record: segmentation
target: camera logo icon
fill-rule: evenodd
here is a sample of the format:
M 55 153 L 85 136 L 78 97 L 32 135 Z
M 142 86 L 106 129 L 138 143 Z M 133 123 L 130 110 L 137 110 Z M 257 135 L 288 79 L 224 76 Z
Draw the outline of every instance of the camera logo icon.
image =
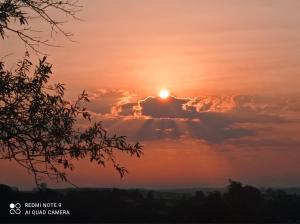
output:
M 10 210 L 9 211 L 10 214 L 12 215 L 16 214 L 17 215 L 21 214 L 21 204 L 19 203 L 10 203 L 9 206 Z

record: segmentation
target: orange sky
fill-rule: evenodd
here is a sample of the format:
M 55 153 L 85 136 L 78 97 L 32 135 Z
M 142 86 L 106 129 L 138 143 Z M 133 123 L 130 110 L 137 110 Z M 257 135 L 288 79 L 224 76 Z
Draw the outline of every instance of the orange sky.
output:
M 123 182 L 119 180 L 117 174 L 112 174 L 111 170 L 98 170 L 92 165 L 78 165 L 86 168 L 72 177 L 77 181 L 92 186 L 192 186 L 199 185 L 222 186 L 229 177 L 260 185 L 299 185 L 300 169 L 298 162 L 300 157 L 298 135 L 300 121 L 299 116 L 300 109 L 299 98 L 292 98 L 299 95 L 300 75 L 300 1 L 296 0 L 222 0 L 155 0 L 151 1 L 143 0 L 91 0 L 82 2 L 83 8 L 79 15 L 83 21 L 69 20 L 64 29 L 75 33 L 76 44 L 56 35 L 55 43 L 65 46 L 58 48 L 41 48 L 49 54 L 49 61 L 54 64 L 54 74 L 52 80 L 67 83 L 67 97 L 73 98 L 84 89 L 94 97 L 89 108 L 98 118 L 103 120 L 112 131 L 122 132 L 135 140 L 137 135 L 145 145 L 145 156 L 140 160 L 125 160 L 131 173 Z M 125 113 L 125 109 L 132 110 L 131 102 L 137 107 L 146 97 L 156 95 L 162 88 L 167 88 L 175 97 L 173 102 L 179 114 L 170 118 L 170 114 L 158 114 L 153 110 L 160 110 L 159 103 L 145 100 L 142 115 L 146 115 L 153 119 L 148 131 L 140 128 L 147 124 L 147 120 L 137 121 L 132 118 L 133 114 Z M 13 36 L 8 39 L 0 42 L 1 56 L 13 53 L 5 58 L 10 67 L 14 64 L 15 60 L 23 55 L 25 45 Z M 16 170 L 18 178 L 12 178 L 6 174 L 0 173 L 0 182 L 7 182 L 17 185 L 31 186 L 31 182 L 24 178 L 24 173 Z M 180 98 L 189 99 L 192 112 L 180 111 Z M 194 125 L 181 119 L 200 119 L 200 124 Z M 48 36 L 48 31 L 43 24 L 35 22 L 36 27 L 46 31 L 43 35 Z M 197 113 L 218 113 L 216 118 L 207 118 L 205 114 L 197 115 Z M 273 97 L 261 98 L 250 97 L 244 100 L 243 95 L 249 96 L 264 95 Z M 142 134 L 135 130 L 129 130 L 125 127 L 139 127 Z M 0 167 L 6 167 L 7 163 L 0 162 Z M 171 137 L 165 133 L 169 131 L 174 132 Z M 182 136 L 188 136 L 188 139 L 182 142 Z
M 167 87 L 179 95 L 184 96 L 188 95 L 225 93 L 263 92 L 270 91 L 288 92 L 298 91 L 299 73 L 300 16 L 298 12 L 300 5 L 299 1 L 295 0 L 280 1 L 274 0 L 261 1 L 257 0 L 250 1 L 232 0 L 227 1 L 169 0 L 160 1 L 120 0 L 113 1 L 92 0 L 83 2 L 83 10 L 79 15 L 84 21 L 69 21 L 65 28 L 75 34 L 74 39 L 79 43 L 70 43 L 57 35 L 55 44 L 65 45 L 63 48 L 57 48 L 43 49 L 50 54 L 50 59 L 55 65 L 56 79 L 68 84 L 68 88 L 72 93 L 84 88 L 90 91 L 94 91 L 99 88 L 108 88 L 127 89 L 145 96 L 156 93 L 161 87 Z M 13 37 L 1 44 L 3 54 L 14 53 L 11 60 L 22 55 L 24 46 Z M 45 24 L 36 24 L 41 30 L 45 30 Z

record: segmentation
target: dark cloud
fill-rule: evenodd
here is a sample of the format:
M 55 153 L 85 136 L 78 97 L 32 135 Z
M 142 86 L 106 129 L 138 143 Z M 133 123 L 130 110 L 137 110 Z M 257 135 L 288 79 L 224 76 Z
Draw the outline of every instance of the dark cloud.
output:
M 172 96 L 165 100 L 161 99 L 158 97 L 149 97 L 136 103 L 131 103 L 120 105 L 120 114 L 126 116 L 131 115 L 137 115 L 155 118 L 192 119 L 198 119 L 209 116 L 208 114 L 225 116 L 229 119 L 232 119 L 238 122 L 278 122 L 283 120 L 282 115 L 292 112 L 300 112 L 300 98 L 282 97 L 271 97 L 244 95 L 239 95 L 235 96 L 207 96 L 197 97 L 193 99 L 187 98 L 179 98 Z
M 100 89 L 90 96 L 90 102 L 87 106 L 88 109 L 93 112 L 100 114 L 106 114 L 119 115 L 120 112 L 125 111 L 128 109 L 127 114 L 132 113 L 132 108 L 129 107 L 131 101 L 137 101 L 136 97 L 137 95 L 125 90 L 110 90 Z M 126 104 L 127 105 L 127 109 L 125 105 L 122 111 L 121 107 Z
M 287 96 L 253 95 L 232 95 L 230 96 L 203 96 L 192 99 L 190 101 L 183 105 L 186 110 L 195 109 L 199 112 L 224 112 L 233 111 L 237 112 L 260 113 L 275 114 L 300 111 L 300 96 Z
M 119 110 L 118 115 L 123 116 L 132 116 L 134 115 L 136 110 L 137 110 L 136 108 L 138 107 L 137 103 L 127 103 L 122 105 L 121 104 L 118 108 Z
M 202 120 L 187 120 L 158 118 L 142 119 L 135 119 L 123 120 L 117 123 L 114 121 L 107 121 L 103 124 L 112 132 L 127 135 L 132 140 L 139 140 L 144 141 L 166 139 L 186 139 L 191 138 L 204 140 L 209 143 L 220 143 L 229 139 L 239 138 L 247 136 L 251 136 L 255 134 L 254 130 L 249 130 L 244 128 L 232 127 L 233 123 L 221 116 L 216 115 L 210 116 Z
M 178 98 L 172 96 L 167 99 L 162 99 L 158 97 L 149 97 L 146 99 L 139 102 L 140 110 L 141 114 L 145 116 L 149 116 L 153 118 L 190 118 L 188 119 L 196 118 L 198 113 L 194 110 L 185 110 L 183 109 L 183 105 L 190 101 L 190 99 L 186 99 Z
M 165 119 L 183 119 L 187 121 L 197 119 L 201 121 L 201 123 L 208 123 L 214 126 L 218 125 L 223 126 L 230 125 L 236 123 L 245 123 L 249 122 L 260 123 L 265 123 L 282 122 L 286 120 L 279 115 L 281 114 L 275 114 L 272 110 L 272 113 L 262 113 L 262 109 L 257 111 L 251 110 L 244 105 L 248 104 L 240 98 L 234 97 L 205 97 L 192 99 L 186 98 L 177 98 L 173 96 L 166 100 L 161 99 L 158 97 L 149 97 L 144 100 L 142 100 L 135 104 L 133 103 L 122 105 L 121 110 L 127 112 L 123 114 L 128 115 L 128 111 L 132 111 L 132 115 L 146 116 L 150 118 Z M 251 100 L 251 106 L 253 103 Z
M 127 91 L 101 91 L 92 99 L 92 104 L 98 103 L 93 106 L 95 112 L 102 114 L 109 113 L 117 116 L 105 121 L 105 126 L 112 132 L 126 135 L 132 140 L 136 140 L 147 141 L 165 139 L 182 139 L 189 138 L 202 140 L 208 143 L 213 144 L 237 140 L 237 144 L 242 144 L 242 140 L 257 135 L 260 129 L 247 126 L 249 124 L 269 125 L 278 124 L 285 124 L 289 123 L 289 119 L 283 115 L 298 111 L 298 105 L 299 101 L 298 98 L 279 97 L 253 96 L 248 95 L 228 96 L 205 96 L 193 98 L 179 98 L 172 96 L 167 99 L 161 99 L 158 97 L 148 97 L 143 100 L 136 100 L 136 95 L 132 94 Z
M 109 90 L 99 89 L 90 97 L 91 103 L 87 104 L 88 109 L 95 113 L 104 114 L 109 114 L 117 116 L 146 116 L 154 118 L 177 118 L 190 119 L 199 118 L 199 114 L 204 113 L 229 113 L 233 114 L 240 119 L 242 115 L 246 116 L 250 118 L 259 119 L 264 118 L 266 121 L 274 119 L 275 116 L 300 112 L 300 97 L 296 96 L 275 96 L 253 95 L 241 95 L 219 96 L 204 96 L 192 98 L 180 98 L 172 96 L 164 100 L 158 97 L 148 97 L 143 100 L 138 100 L 137 95 L 125 90 Z

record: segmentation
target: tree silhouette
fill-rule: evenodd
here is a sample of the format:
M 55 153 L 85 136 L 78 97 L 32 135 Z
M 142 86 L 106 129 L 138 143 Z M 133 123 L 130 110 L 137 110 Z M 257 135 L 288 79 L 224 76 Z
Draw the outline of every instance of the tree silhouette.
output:
M 36 36 L 37 33 L 40 34 L 42 30 L 37 30 L 33 28 L 31 23 L 33 19 L 43 22 L 49 26 L 51 31 L 51 37 L 55 34 L 59 33 L 71 41 L 72 33 L 66 32 L 62 27 L 64 21 L 57 20 L 50 14 L 54 12 L 58 13 L 63 14 L 76 20 L 76 14 L 81 8 L 78 0 L 2 0 L 0 3 L 0 36 L 4 39 L 9 32 L 16 34 L 28 47 L 38 53 L 42 53 L 38 50 L 37 46 L 41 44 L 49 46 L 56 46 L 48 39 L 43 39 L 39 36 Z
M 99 121 L 84 130 L 76 129 L 76 120 L 80 116 L 87 120 L 91 121 L 90 114 L 81 106 L 81 102 L 88 101 L 88 95 L 84 92 L 79 96 L 76 102 L 72 103 L 64 99 L 64 85 L 59 83 L 51 86 L 47 85 L 51 72 L 51 65 L 47 63 L 45 57 L 41 60 L 34 70 L 32 78 L 30 72 L 33 66 L 27 54 L 18 64 L 14 72 L 6 71 L 3 63 L 0 63 L 0 133 L 1 159 L 13 159 L 34 174 L 36 184 L 38 184 L 40 179 L 40 174 L 45 174 L 52 178 L 59 180 L 67 181 L 66 175 L 58 168 L 69 169 L 73 170 L 72 160 L 88 158 L 92 161 L 104 165 L 107 160 L 112 161 L 114 166 L 122 177 L 127 170 L 115 161 L 114 150 L 122 151 L 139 157 L 141 154 L 141 145 L 137 143 L 133 145 L 127 143 L 125 136 L 109 136 Z
M 109 160 L 122 177 L 127 172 L 126 168 L 120 165 L 115 158 L 115 150 L 139 157 L 142 153 L 142 148 L 139 143 L 129 144 L 124 136 L 109 135 L 99 122 L 92 123 L 90 113 L 82 106 L 83 102 L 89 101 L 86 92 L 82 93 L 74 103 L 64 99 L 65 86 L 59 83 L 52 85 L 47 84 L 50 78 L 52 65 L 47 62 L 45 57 L 39 60 L 38 65 L 34 66 L 30 59 L 28 51 L 25 56 L 18 62 L 15 71 L 5 69 L 5 63 L 0 61 L 0 159 L 13 160 L 29 171 L 33 173 L 36 185 L 39 186 L 42 178 L 45 175 L 58 181 L 68 181 L 65 170 L 74 170 L 73 160 L 87 159 L 104 166 Z M 42 20 L 49 24 L 53 32 L 60 32 L 67 37 L 71 36 L 61 28 L 61 23 L 53 19 L 48 12 L 52 10 L 57 10 L 75 18 L 76 8 L 79 7 L 77 1 L 71 0 L 4 0 L 0 5 L 0 35 L 4 40 L 7 30 L 15 33 L 32 49 L 37 52 L 36 45 L 41 44 L 48 44 L 48 42 L 37 37 L 31 36 L 28 32 L 33 31 L 29 23 L 33 17 L 29 12 L 33 12 Z M 79 128 L 76 123 L 80 117 L 89 122 L 89 126 L 85 128 Z M 18 22 L 22 29 L 14 28 L 14 22 Z

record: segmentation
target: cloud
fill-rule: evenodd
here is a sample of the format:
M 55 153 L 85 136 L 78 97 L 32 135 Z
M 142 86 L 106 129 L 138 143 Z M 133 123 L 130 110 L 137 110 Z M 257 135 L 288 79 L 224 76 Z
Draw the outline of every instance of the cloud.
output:
M 228 124 L 254 122 L 264 123 L 281 122 L 285 119 L 280 116 L 280 113 L 274 113 L 276 104 L 269 105 L 263 100 L 263 104 L 259 104 L 259 100 L 255 101 L 250 97 L 248 98 L 240 96 L 205 96 L 192 99 L 188 98 L 179 98 L 172 96 L 165 100 L 163 100 L 158 97 L 149 97 L 136 103 L 124 104 L 121 110 L 132 111 L 132 115 L 145 116 L 149 118 L 160 119 L 181 119 L 189 121 L 192 120 L 199 120 L 203 123 L 209 123 L 215 126 L 216 124 L 221 125 Z
M 154 118 L 193 119 L 198 119 L 202 113 L 213 113 L 232 114 L 241 120 L 242 115 L 252 121 L 254 117 L 260 119 L 267 121 L 272 120 L 277 116 L 296 114 L 300 111 L 300 97 L 296 96 L 275 96 L 253 95 L 238 95 L 216 96 L 201 96 L 193 98 L 182 98 L 171 96 L 168 99 L 164 100 L 158 97 L 150 96 L 144 99 L 139 100 L 137 95 L 126 90 L 112 90 L 98 89 L 90 98 L 91 102 L 87 106 L 90 111 L 101 114 L 109 114 L 115 116 L 142 116 Z
M 276 114 L 288 112 L 296 112 L 300 111 L 300 98 L 297 96 L 283 96 L 249 95 L 232 95 L 228 96 L 203 96 L 192 99 L 182 106 L 187 110 L 194 109 L 199 112 L 240 112 L 263 113 Z
M 122 111 L 122 106 L 131 103 L 129 102 L 137 101 L 137 95 L 125 90 L 110 90 L 100 89 L 90 96 L 90 102 L 87 106 L 87 110 L 88 108 L 90 111 L 104 115 L 105 114 L 110 114 L 116 116 L 118 116 Z M 126 105 L 123 109 L 125 112 L 126 110 Z M 127 107 L 128 110 L 132 110 L 132 108 Z M 127 113 L 131 112 L 133 111 L 127 111 L 129 112 Z
M 220 143 L 226 140 L 231 139 L 254 135 L 254 131 L 243 128 L 235 127 L 231 127 L 232 123 L 229 122 L 221 117 L 214 116 L 208 119 L 198 120 L 163 119 L 152 118 L 146 119 L 136 119 L 124 120 L 117 122 L 113 120 L 105 121 L 104 125 L 108 128 L 110 132 L 127 135 L 131 140 L 138 141 L 149 141 L 167 139 L 179 140 L 180 139 L 197 139 L 202 140 L 208 143 Z
M 197 97 L 193 99 L 190 99 L 187 103 L 183 104 L 183 108 L 188 111 L 194 109 L 198 112 L 226 112 L 232 110 L 236 105 L 235 100 L 235 96 L 200 96 L 202 97 Z
M 228 142 L 242 146 L 243 142 L 250 145 L 249 140 L 254 145 L 263 144 L 271 144 L 272 140 L 268 137 L 264 136 L 261 140 L 259 136 L 267 126 L 271 130 L 273 125 L 285 126 L 293 121 L 289 115 L 294 114 L 299 114 L 300 108 L 300 102 L 298 97 L 284 97 L 248 95 L 212 96 L 202 96 L 194 98 L 181 98 L 172 96 L 164 100 L 157 97 L 150 96 L 142 100 L 138 100 L 137 95 L 123 90 L 99 90 L 92 96 L 90 109 L 96 114 L 104 120 L 104 125 L 111 132 L 128 136 L 130 140 L 141 141 L 148 141 L 168 139 L 178 140 L 179 139 L 191 139 L 200 140 L 212 144 L 217 144 Z M 111 115 L 106 118 L 101 115 Z
M 196 118 L 198 113 L 194 110 L 190 111 L 184 110 L 183 105 L 190 101 L 190 99 L 182 98 L 177 98 L 173 96 L 172 96 L 167 99 L 161 99 L 158 97 L 149 97 L 144 100 L 139 101 L 137 108 L 139 111 L 140 115 L 149 116 L 153 118 Z

